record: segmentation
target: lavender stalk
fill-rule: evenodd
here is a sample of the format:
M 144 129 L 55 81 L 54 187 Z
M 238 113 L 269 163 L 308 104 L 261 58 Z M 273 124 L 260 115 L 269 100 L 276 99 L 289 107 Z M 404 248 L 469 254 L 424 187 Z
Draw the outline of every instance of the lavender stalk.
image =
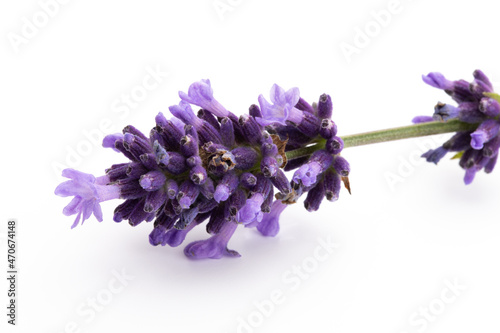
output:
M 476 129 L 479 124 L 473 124 L 467 123 L 457 120 L 453 120 L 446 122 L 435 121 L 388 129 L 350 135 L 345 136 L 341 136 L 344 143 L 344 148 L 347 148 L 372 144 L 426 136 L 463 131 L 472 131 Z M 314 151 L 324 148 L 327 140 L 321 138 L 318 142 L 306 147 L 293 150 L 286 153 L 287 159 L 294 159 L 311 155 Z

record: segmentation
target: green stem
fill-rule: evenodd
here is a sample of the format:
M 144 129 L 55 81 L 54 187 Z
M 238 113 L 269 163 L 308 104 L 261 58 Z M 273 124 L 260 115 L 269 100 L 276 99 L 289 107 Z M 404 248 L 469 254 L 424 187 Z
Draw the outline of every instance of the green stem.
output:
M 456 120 L 452 120 L 445 122 L 439 122 L 437 121 L 412 125 L 388 129 L 369 132 L 340 137 L 344 140 L 344 148 L 354 147 L 376 143 L 399 140 L 403 139 L 455 132 L 464 131 L 472 131 L 476 129 L 479 124 L 472 124 L 466 123 Z M 319 142 L 309 146 L 286 152 L 287 159 L 289 160 L 310 155 L 315 151 L 324 148 L 326 140 L 322 139 Z

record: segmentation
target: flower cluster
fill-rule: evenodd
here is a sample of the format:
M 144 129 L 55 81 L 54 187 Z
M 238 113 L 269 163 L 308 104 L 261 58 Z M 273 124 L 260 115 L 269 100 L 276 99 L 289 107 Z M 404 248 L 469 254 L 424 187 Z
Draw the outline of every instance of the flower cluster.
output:
M 271 88 L 270 103 L 262 95 L 258 97 L 259 105 L 251 105 L 249 113 L 238 117 L 222 106 L 214 97 L 209 79 L 191 84 L 187 93 L 179 92 L 181 102 L 168 108 L 174 117 L 168 119 L 160 112 L 155 119 L 156 125 L 147 136 L 132 126 L 125 127 L 122 133 L 105 136 L 103 146 L 121 153 L 130 161 L 110 166 L 103 177 L 97 177 L 70 169 L 64 170 L 63 176 L 71 179 L 57 186 L 55 193 L 61 196 L 74 196 L 73 200 L 62 210 L 65 215 L 77 215 L 73 227 L 89 218 L 92 212 L 100 222 L 102 218 L 99 202 L 113 199 L 126 199 L 115 209 L 113 218 L 116 223 L 127 219 L 133 227 L 145 221 L 154 221 L 154 227 L 148 238 L 152 245 L 168 245 L 174 247 L 181 244 L 190 230 L 207 220 L 206 229 L 211 238 L 193 242 L 185 247 L 184 253 L 191 258 L 220 258 L 224 256 L 239 256 L 238 252 L 228 249 L 228 242 L 238 226 L 255 227 L 265 236 L 275 236 L 279 230 L 279 217 L 287 205 L 295 203 L 302 194 L 307 194 L 304 204 L 308 211 L 316 211 L 325 197 L 332 202 L 338 199 L 342 180 L 348 185 L 349 163 L 340 155 L 344 142 L 337 135 L 337 127 L 331 119 L 332 103 L 330 96 L 323 93 L 317 103 L 311 105 L 301 98 L 297 87 L 286 91 L 276 85 Z M 287 160 L 286 151 L 307 146 L 320 138 L 326 141 L 325 148 L 315 152 L 311 155 Z M 289 181 L 285 171 L 297 169 Z M 192 105 L 202 107 L 196 114 L 193 110 Z
M 456 106 L 439 102 L 435 107 L 433 116 L 418 116 L 413 119 L 414 124 L 431 121 L 447 121 L 453 119 L 457 119 L 463 122 L 477 125 L 475 130 L 458 132 L 441 146 L 436 149 L 430 150 L 421 156 L 429 162 L 437 163 L 449 152 L 456 152 L 455 158 L 459 158 L 459 164 L 465 171 L 464 183 L 469 185 L 473 180 L 477 172 L 483 169 L 487 174 L 492 171 L 497 161 L 500 144 L 500 122 L 499 118 L 500 112 L 499 96 L 493 93 L 493 87 L 487 76 L 480 69 L 473 72 L 474 81 L 470 82 L 463 80 L 451 81 L 445 78 L 441 73 L 434 72 L 422 77 L 424 82 L 436 88 L 444 90 L 458 105 Z

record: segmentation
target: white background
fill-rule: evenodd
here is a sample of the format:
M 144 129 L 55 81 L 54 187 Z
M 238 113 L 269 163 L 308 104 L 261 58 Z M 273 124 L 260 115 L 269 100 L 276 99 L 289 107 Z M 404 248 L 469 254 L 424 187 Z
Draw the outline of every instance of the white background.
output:
M 6 223 L 10 217 L 18 219 L 19 273 L 18 326 L 6 325 L 7 283 L 3 277 L 0 284 L 1 332 L 139 332 L 151 330 L 169 332 L 389 332 L 499 332 L 500 290 L 500 224 L 498 218 L 500 169 L 488 176 L 481 172 L 470 186 L 463 185 L 463 172 L 456 161 L 445 157 L 438 167 L 415 158 L 428 148 L 436 147 L 448 137 L 417 139 L 349 149 L 342 154 L 351 162 L 351 197 L 344 189 L 337 203 L 324 202 L 318 213 L 307 213 L 300 202 L 283 212 L 280 235 L 265 239 L 254 230 L 239 228 L 229 244 L 243 255 L 238 259 L 191 261 L 183 257 L 182 248 L 152 247 L 147 240 L 153 225 L 144 223 L 135 228 L 113 222 L 112 215 L 117 202 L 103 203 L 104 222 L 91 219 L 71 231 L 72 218 L 60 213 L 70 199 L 56 197 L 53 190 L 63 179 L 54 170 L 54 164 L 68 164 L 72 150 L 87 148 L 85 157 L 72 162 L 77 169 L 100 176 L 109 165 L 125 161 L 124 157 L 89 142 L 84 132 L 98 133 L 102 119 L 110 121 L 109 135 L 130 123 L 147 133 L 153 125 L 155 114 L 178 102 L 177 91 L 202 78 L 210 78 L 218 101 L 240 115 L 276 82 L 287 89 L 298 86 L 303 97 L 313 103 L 323 91 L 333 96 L 334 118 L 342 135 L 409 124 L 414 115 L 431 114 L 436 101 L 451 102 L 445 94 L 422 83 L 420 75 L 439 70 L 452 79 L 471 79 L 473 70 L 481 67 L 499 88 L 498 10 L 491 1 L 458 2 L 454 1 L 402 0 L 382 27 L 372 15 L 390 7 L 390 0 L 364 1 L 320 1 L 220 0 L 230 8 L 218 13 L 212 0 L 170 1 L 68 1 L 44 23 L 39 1 L 3 1 L 0 6 L 0 82 L 2 195 L 0 217 L 2 222 L 1 267 L 6 272 Z M 116 113 L 122 95 L 132 93 L 148 74 L 147 67 L 170 73 L 134 107 Z M 330 255 L 318 246 L 329 238 L 339 246 Z M 207 237 L 202 226 L 190 234 L 186 242 Z M 25 38 L 27 20 L 33 23 L 34 17 L 40 27 Z M 347 58 L 340 47 L 349 43 L 358 52 Z M 358 29 L 371 28 L 369 40 L 360 40 Z M 122 284 L 113 277 L 122 270 L 131 278 Z M 96 311 L 88 304 L 94 298 L 106 303 Z M 23 39 L 20 45 L 12 44 L 13 35 Z M 466 289 L 449 290 L 450 282 Z M 278 303 L 272 303 L 273 295 L 282 293 Z M 430 308 L 427 318 L 418 312 Z

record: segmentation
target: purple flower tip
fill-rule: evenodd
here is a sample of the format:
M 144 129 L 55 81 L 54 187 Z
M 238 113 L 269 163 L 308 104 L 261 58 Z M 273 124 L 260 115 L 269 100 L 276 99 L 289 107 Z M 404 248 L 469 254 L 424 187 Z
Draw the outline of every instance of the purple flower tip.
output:
M 155 118 L 155 121 L 158 126 L 162 127 L 166 127 L 168 122 L 166 118 L 162 112 L 159 112 Z
M 478 150 L 482 149 L 487 139 L 487 136 L 485 132 L 480 130 L 478 130 L 470 134 L 471 138 L 471 143 L 470 143 L 472 148 Z
M 248 199 L 243 207 L 238 211 L 237 216 L 237 221 L 245 225 L 249 224 L 253 222 L 259 222 L 262 220 L 263 214 L 261 210 L 261 206 L 264 201 L 264 196 L 260 193 L 255 193 L 252 197 Z
M 147 191 L 155 191 L 159 189 L 164 185 L 166 181 L 166 177 L 162 172 L 158 171 L 151 171 L 141 176 L 139 183 L 142 188 Z
M 199 106 L 204 109 L 211 112 L 218 117 L 227 117 L 229 113 L 218 101 L 214 99 L 213 95 L 213 91 L 209 79 L 203 79 L 202 80 L 194 83 L 189 87 L 187 94 L 179 90 L 179 96 L 183 101 Z
M 215 235 L 207 240 L 196 241 L 191 243 L 184 248 L 184 252 L 187 257 L 194 259 L 204 259 L 208 258 L 215 259 L 221 259 L 224 255 L 232 257 L 238 257 L 242 256 L 236 251 L 227 249 L 224 244 L 221 244 L 213 239 Z
M 214 199 L 219 203 L 225 201 L 229 198 L 230 192 L 230 190 L 228 186 L 224 184 L 219 184 L 216 188 L 215 192 L 214 193 Z
M 429 162 L 436 164 L 445 156 L 448 151 L 444 148 L 443 147 L 439 147 L 439 148 L 432 150 L 430 150 L 423 154 L 422 157 L 426 158 L 426 161 Z
M 187 196 L 184 196 L 179 199 L 178 198 L 178 202 L 181 208 L 184 209 L 188 209 L 191 205 L 193 202 L 192 198 L 191 198 Z
M 319 163 L 315 162 L 311 162 L 303 165 L 296 171 L 292 178 L 295 183 L 303 182 L 301 183 L 307 187 L 312 185 L 316 182 L 318 174 L 321 172 L 321 167 Z
M 191 85 L 188 90 L 188 96 L 191 97 L 197 97 L 201 99 L 204 99 L 208 101 L 212 101 L 213 99 L 213 90 L 209 79 L 201 79 L 201 80 L 192 84 Z
M 201 120 L 196 116 L 188 102 L 182 101 L 177 105 L 173 105 L 169 107 L 170 112 L 177 118 L 179 119 L 186 124 L 190 124 L 194 126 L 198 126 L 201 122 Z
M 446 79 L 441 73 L 437 72 L 432 72 L 427 75 L 423 75 L 422 77 L 423 81 L 433 87 L 445 90 L 451 90 L 453 87 L 453 82 Z
M 163 238 L 162 242 L 162 246 L 167 244 L 172 247 L 176 247 L 183 243 L 185 239 L 188 232 L 194 228 L 197 224 L 198 223 L 191 223 L 183 229 L 171 229 L 167 231 Z
M 471 184 L 474 178 L 475 178 L 475 174 L 476 174 L 478 170 L 474 167 L 471 168 L 466 170 L 464 178 L 464 182 L 466 186 L 467 185 Z
M 435 113 L 434 111 L 433 119 L 439 121 L 446 121 L 450 119 L 457 118 L 459 114 L 459 108 L 449 104 L 439 103 L 434 108 Z
M 479 150 L 483 148 L 484 144 L 497 136 L 500 130 L 500 123 L 495 119 L 490 119 L 483 121 L 473 133 L 471 133 L 471 142 L 470 144 L 473 149 Z
M 415 124 L 430 122 L 434 121 L 433 117 L 431 116 L 417 116 L 412 119 L 412 123 Z
M 162 243 L 164 235 L 166 231 L 166 229 L 165 227 L 160 225 L 160 226 L 155 227 L 149 236 L 149 241 L 151 245 L 156 246 Z
M 300 99 L 300 93 L 298 88 L 292 88 L 285 92 L 284 89 L 275 84 L 271 87 L 270 97 L 272 104 L 267 101 L 261 94 L 258 99 L 260 105 L 262 116 L 256 118 L 257 122 L 262 126 L 266 126 L 275 123 L 282 125 L 286 125 L 287 120 L 291 121 L 297 124 L 301 122 L 302 116 L 301 118 L 302 112 L 294 107 Z
M 497 117 L 500 113 L 500 104 L 495 100 L 491 98 L 482 98 L 479 105 L 479 110 L 488 116 L 493 117 Z
M 227 247 L 228 241 L 236 229 L 237 224 L 232 222 L 226 222 L 222 227 L 219 233 L 210 237 L 209 239 L 198 241 L 191 243 L 185 247 L 184 252 L 187 257 L 195 259 L 202 259 L 206 258 L 219 259 L 223 257 L 224 255 L 234 257 L 240 257 L 239 253 L 233 250 L 229 250 Z
M 257 226 L 257 228 L 262 235 L 267 236 L 273 237 L 277 235 L 280 229 L 279 223 L 279 219 L 281 214 L 288 205 L 282 203 L 281 200 L 275 200 L 271 207 L 271 213 L 265 214 L 261 222 Z
M 153 146 L 153 151 L 155 155 L 156 162 L 158 165 L 162 165 L 165 166 L 169 164 L 169 156 L 165 148 L 160 145 L 157 140 L 155 140 Z
M 103 201 L 118 198 L 120 195 L 119 187 L 112 185 L 105 185 L 109 179 L 107 176 L 100 177 L 96 179 L 93 175 L 84 173 L 73 169 L 64 169 L 61 176 L 72 179 L 59 184 L 55 190 L 55 194 L 62 197 L 75 196 L 72 200 L 63 210 L 63 214 L 67 216 L 76 214 L 77 216 L 71 228 L 76 227 L 81 219 L 82 223 L 93 214 L 100 223 L 102 220 L 102 211 L 99 203 Z
M 120 139 L 123 139 L 123 134 L 121 133 L 117 133 L 115 134 L 107 135 L 103 140 L 102 146 L 105 148 L 109 148 L 113 149 L 116 152 L 120 152 L 119 150 L 115 148 L 115 142 Z

